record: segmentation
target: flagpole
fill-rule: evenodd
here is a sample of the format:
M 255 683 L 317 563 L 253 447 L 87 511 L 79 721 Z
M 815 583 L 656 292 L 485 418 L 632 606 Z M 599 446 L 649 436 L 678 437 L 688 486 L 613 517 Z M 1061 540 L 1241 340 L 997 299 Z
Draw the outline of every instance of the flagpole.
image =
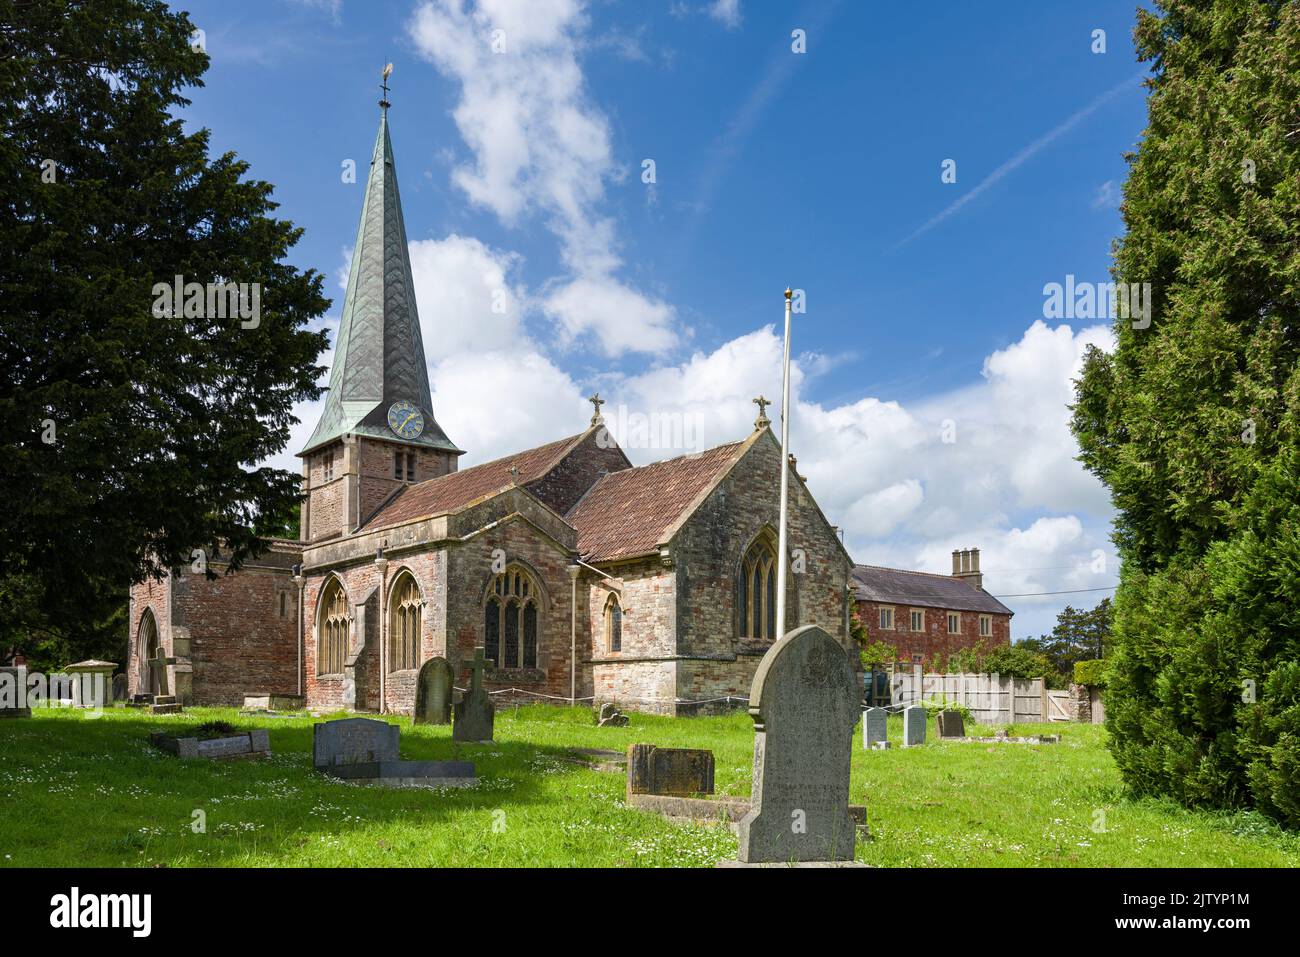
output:
M 782 638 L 786 632 L 786 603 L 788 564 L 787 537 L 789 466 L 790 378 L 790 342 L 791 332 L 792 290 L 788 287 L 785 291 L 785 313 L 783 379 L 781 415 L 781 463 L 778 558 L 776 610 L 776 638 Z

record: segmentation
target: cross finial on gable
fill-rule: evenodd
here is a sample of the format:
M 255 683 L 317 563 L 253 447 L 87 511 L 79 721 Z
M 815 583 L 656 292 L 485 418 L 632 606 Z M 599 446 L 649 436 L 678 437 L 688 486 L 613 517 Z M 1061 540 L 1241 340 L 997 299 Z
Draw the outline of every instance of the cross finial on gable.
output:
M 761 395 L 753 399 L 754 403 L 759 406 L 759 415 L 755 422 L 755 430 L 761 430 L 771 424 L 766 414 L 766 407 L 773 403 Z
M 600 408 L 604 404 L 606 404 L 606 400 L 601 399 L 598 391 L 588 398 L 588 401 L 592 403 L 593 407 L 593 415 L 591 421 L 592 426 L 599 424 L 604 420 Z

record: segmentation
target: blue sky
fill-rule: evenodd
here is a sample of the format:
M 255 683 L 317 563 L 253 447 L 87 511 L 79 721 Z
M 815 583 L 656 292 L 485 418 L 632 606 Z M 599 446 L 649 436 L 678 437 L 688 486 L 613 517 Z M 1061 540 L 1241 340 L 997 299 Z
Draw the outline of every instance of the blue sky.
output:
M 343 294 L 337 280 L 356 229 L 362 185 L 342 182 L 341 163 L 353 158 L 362 183 L 376 129 L 379 69 L 393 61 L 390 120 L 439 422 L 473 463 L 581 429 L 590 411 L 581 398 L 598 388 L 635 461 L 647 461 L 742 437 L 752 428 L 754 394 L 779 397 L 781 292 L 787 283 L 806 292 L 807 312 L 796 317 L 798 369 L 792 446 L 818 500 L 860 561 L 945 572 L 952 547 L 981 546 L 989 590 L 998 595 L 1103 587 L 1116 581 L 1106 492 L 1075 464 L 1063 409 L 1082 346 L 1109 342 L 1104 320 L 1044 320 L 1045 283 L 1107 279 L 1110 243 L 1122 230 L 1118 192 L 1145 121 L 1145 103 L 1131 43 L 1133 2 L 935 2 L 920 16 L 913 5 L 732 0 L 462 0 L 272 0 L 187 3 L 213 63 L 185 118 L 212 130 L 213 151 L 234 150 L 275 187 L 282 214 L 305 229 L 293 261 L 326 273 L 335 325 Z M 1102 592 L 1010 599 L 1015 637 L 1043 632 L 1063 604 L 1091 605 Z M 637 414 L 683 425 L 670 442 L 637 441 Z M 298 446 L 314 424 L 315 406 L 304 406 Z M 956 183 L 941 182 L 941 164 L 956 160 Z M 794 29 L 806 31 L 806 53 L 792 52 Z M 1105 30 L 1105 53 L 1093 53 L 1095 29 Z M 643 182 L 644 161 L 654 160 L 655 183 Z

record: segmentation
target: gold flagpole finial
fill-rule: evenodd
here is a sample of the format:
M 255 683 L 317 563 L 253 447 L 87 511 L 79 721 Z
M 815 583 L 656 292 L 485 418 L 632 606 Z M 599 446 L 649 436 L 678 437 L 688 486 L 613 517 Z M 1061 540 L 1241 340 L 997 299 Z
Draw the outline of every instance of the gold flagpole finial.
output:
M 791 288 L 787 286 L 784 295 L 786 300 L 792 299 L 793 292 Z

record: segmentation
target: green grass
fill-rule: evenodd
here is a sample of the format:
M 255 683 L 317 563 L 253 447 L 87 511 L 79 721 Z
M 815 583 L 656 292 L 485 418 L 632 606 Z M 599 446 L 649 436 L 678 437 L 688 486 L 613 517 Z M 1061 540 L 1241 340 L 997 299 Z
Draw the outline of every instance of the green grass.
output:
M 711 749 L 716 756 L 718 792 L 749 794 L 753 735 L 748 715 L 681 720 L 633 714 L 628 728 L 596 728 L 588 710 L 534 706 L 500 711 L 492 745 L 456 746 L 447 727 L 414 726 L 400 718 L 402 757 L 414 759 L 470 759 L 476 763 L 481 784 L 476 789 L 391 790 L 338 783 L 311 769 L 311 717 L 254 717 L 226 709 L 197 709 L 169 718 L 121 708 L 89 721 L 76 711 L 38 710 L 32 719 L 0 721 L 0 864 L 10 866 L 706 866 L 736 853 L 736 838 L 723 826 L 677 824 L 623 806 L 623 775 L 588 769 L 572 748 L 624 749 L 632 742 Z M 1300 866 L 1300 835 L 1285 833 L 1257 815 L 1192 812 L 1164 802 L 1126 799 L 1099 727 L 1074 725 L 1024 726 L 1016 731 L 1063 733 L 1061 744 L 1044 746 L 932 743 L 920 748 L 900 749 L 901 722 L 890 720 L 891 751 L 864 752 L 855 736 L 851 801 L 867 804 L 871 838 L 859 842 L 858 858 L 877 866 Z M 274 757 L 263 761 L 180 761 L 148 745 L 150 729 L 180 729 L 215 720 L 270 729 Z M 195 833 L 196 811 L 206 816 L 206 832 Z

